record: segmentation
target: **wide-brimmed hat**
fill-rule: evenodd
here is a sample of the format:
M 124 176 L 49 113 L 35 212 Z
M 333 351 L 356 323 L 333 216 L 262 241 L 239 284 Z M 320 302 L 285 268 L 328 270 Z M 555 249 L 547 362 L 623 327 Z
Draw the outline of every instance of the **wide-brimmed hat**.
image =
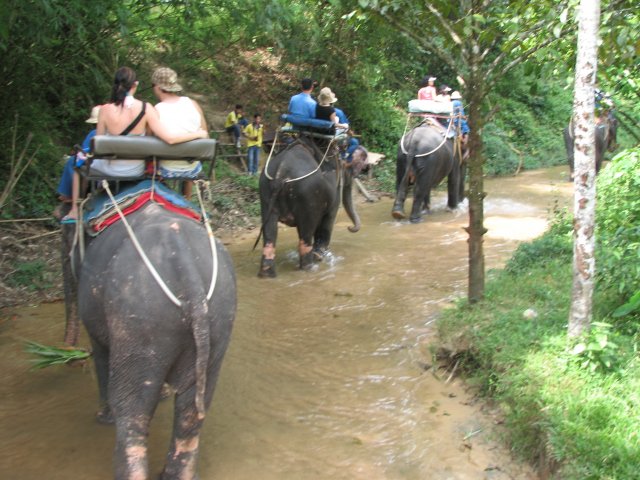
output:
M 167 67 L 160 67 L 155 70 L 152 76 L 152 83 L 157 86 L 162 90 L 168 92 L 174 93 L 182 91 L 182 86 L 178 84 L 178 80 L 177 73 L 173 70 Z
M 98 117 L 100 109 L 100 105 L 96 106 L 92 108 L 90 116 L 85 122 L 91 124 L 97 124 L 98 122 Z
M 337 98 L 328 86 L 321 89 L 321 90 L 318 96 L 318 103 L 322 106 L 327 106 L 333 103 L 337 102 Z
M 460 92 L 458 91 L 454 91 L 451 95 L 451 99 L 453 100 L 457 99 L 461 99 L 462 98 Z

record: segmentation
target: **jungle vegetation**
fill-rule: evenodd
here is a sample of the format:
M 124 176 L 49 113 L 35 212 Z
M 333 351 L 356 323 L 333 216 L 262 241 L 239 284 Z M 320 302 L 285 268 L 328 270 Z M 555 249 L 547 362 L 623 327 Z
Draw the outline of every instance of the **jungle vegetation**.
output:
M 577 0 L 526 2 L 522 1 L 310 0 L 136 0 L 0 0 L 0 105 L 4 114 L 0 118 L 0 219 L 49 216 L 56 202 L 55 190 L 64 155 L 86 135 L 85 120 L 92 106 L 108 100 L 113 71 L 125 64 L 139 72 L 139 97 L 152 102 L 150 74 L 157 65 L 175 68 L 187 93 L 198 98 L 216 129 L 216 116 L 243 102 L 246 113 L 260 111 L 273 128 L 302 77 L 312 77 L 332 88 L 366 147 L 387 155 L 387 161 L 374 171 L 377 188 L 392 192 L 395 180 L 394 161 L 396 146 L 406 124 L 405 105 L 414 97 L 421 79 L 428 74 L 463 92 L 465 104 L 473 99 L 472 124 L 475 134 L 475 197 L 482 202 L 482 175 L 511 175 L 521 170 L 565 163 L 561 132 L 572 113 Z M 638 258 L 638 231 L 598 211 L 597 226 L 607 233 L 600 242 L 595 327 L 582 342 L 569 345 L 557 331 L 565 326 L 569 299 L 556 294 L 571 283 L 563 263 L 569 220 L 564 217 L 545 238 L 521 249 L 505 272 L 490 274 L 486 295 L 491 300 L 471 309 L 464 305 L 443 320 L 445 324 L 481 322 L 481 328 L 496 329 L 497 338 L 463 327 L 483 390 L 503 400 L 523 454 L 543 453 L 565 478 L 627 478 L 626 473 L 640 470 L 637 416 L 625 415 L 636 431 L 623 426 L 601 438 L 589 432 L 619 421 L 624 409 L 607 410 L 606 403 L 637 409 L 638 398 L 622 395 L 624 389 L 637 393 L 638 386 L 624 383 L 637 372 L 637 272 L 630 271 L 629 254 Z M 638 95 L 640 84 L 640 16 L 634 0 L 602 1 L 598 85 L 614 97 L 620 122 L 618 160 L 637 178 L 638 151 L 624 151 L 640 143 Z M 638 204 L 615 185 L 626 174 L 598 182 L 624 204 L 610 210 L 611 215 L 624 211 L 627 218 L 637 218 Z M 252 189 L 257 201 L 256 184 L 222 164 L 219 169 L 242 189 Z M 537 359 L 530 367 L 554 374 L 527 385 L 524 375 L 527 358 Z M 570 411 L 567 386 L 594 397 Z M 527 301 L 538 304 L 538 322 L 522 322 L 521 311 Z M 512 294 L 500 282 L 517 286 L 526 280 L 532 299 Z M 514 327 L 513 338 L 501 338 L 503 323 Z M 623 304 L 628 312 L 614 320 L 611 312 Z M 573 413 L 585 423 L 564 423 Z M 600 468 L 586 460 L 595 451 L 593 463 L 602 460 Z M 510 344 L 497 350 L 492 340 Z M 540 267 L 545 254 L 552 267 Z M 504 305 L 498 315 L 489 305 Z M 511 298 L 523 301 L 509 308 Z M 566 369 L 555 368 L 559 357 Z M 556 387 L 546 388 L 551 377 Z M 509 376 L 512 367 L 520 377 Z M 551 278 L 559 287 L 549 287 Z

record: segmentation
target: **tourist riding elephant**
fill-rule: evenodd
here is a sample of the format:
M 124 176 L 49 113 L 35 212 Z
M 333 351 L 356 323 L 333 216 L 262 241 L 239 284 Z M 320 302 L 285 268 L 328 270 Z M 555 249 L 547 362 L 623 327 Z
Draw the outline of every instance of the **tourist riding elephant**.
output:
M 617 146 L 617 120 L 612 112 L 608 112 L 605 121 L 596 125 L 595 134 L 595 140 L 596 150 L 595 154 L 596 168 L 596 174 L 601 168 L 605 151 L 614 152 Z M 570 172 L 570 179 L 574 178 L 574 146 L 573 123 L 573 118 L 567 127 L 563 130 L 563 134 Z
M 99 422 L 116 424 L 115 479 L 148 478 L 147 443 L 150 422 L 166 382 L 175 392 L 174 425 L 170 448 L 161 479 L 195 479 L 199 436 L 206 410 L 210 405 L 223 358 L 229 341 L 236 309 L 236 289 L 234 269 L 230 258 L 221 243 L 210 236 L 202 223 L 150 202 L 126 217 L 134 236 L 128 232 L 123 221 L 118 221 L 94 238 L 84 235 L 85 249 L 82 262 L 78 247 L 67 250 L 63 260 L 68 305 L 78 305 L 68 309 L 66 341 L 71 344 L 77 339 L 78 323 L 76 310 L 89 333 L 98 382 L 101 406 L 97 416 Z M 77 245 L 76 225 L 63 225 L 63 246 Z
M 455 209 L 464 197 L 464 180 L 466 169 L 466 163 L 461 160 L 462 155 L 454 148 L 454 140 L 445 138 L 445 133 L 443 129 L 428 122 L 423 122 L 401 138 L 398 150 L 396 168 L 396 196 L 392 211 L 392 216 L 397 219 L 405 219 L 404 204 L 409 186 L 409 178 L 415 176 L 414 193 L 414 199 L 409 219 L 413 223 L 421 222 L 422 216 L 422 209 L 430 209 L 430 197 L 431 189 L 436 187 L 447 176 L 448 196 L 448 208 Z
M 310 269 L 315 260 L 320 261 L 329 245 L 341 198 L 345 209 L 353 224 L 347 228 L 352 232 L 357 232 L 360 228 L 360 220 L 355 210 L 352 197 L 352 180 L 366 162 L 366 156 L 361 159 L 354 155 L 354 160 L 345 167 L 337 152 L 332 149 L 332 145 L 319 147 L 311 138 L 303 135 L 268 161 L 260 177 L 260 190 L 263 244 L 263 251 L 258 277 L 276 277 L 275 261 L 278 221 L 297 229 L 299 239 L 300 269 Z

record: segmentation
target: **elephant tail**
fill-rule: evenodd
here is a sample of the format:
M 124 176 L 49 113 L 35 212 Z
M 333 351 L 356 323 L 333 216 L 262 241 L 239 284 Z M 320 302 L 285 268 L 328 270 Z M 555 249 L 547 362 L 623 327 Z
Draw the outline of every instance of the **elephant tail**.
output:
M 266 215 L 263 216 L 260 230 L 252 249 L 253 251 L 258 244 L 263 233 L 265 226 L 269 220 L 270 217 L 274 212 L 275 203 L 280 193 L 284 187 L 285 183 L 283 179 L 275 177 L 270 181 L 271 189 L 271 193 L 268 204 Z
M 211 335 L 209 319 L 208 320 L 209 308 L 207 303 L 204 299 L 204 291 L 203 294 L 203 300 L 187 307 L 191 318 L 191 327 L 196 349 L 195 376 L 196 383 L 195 402 L 197 413 L 200 420 L 204 419 L 206 411 L 205 404 L 205 396 L 207 375 L 211 346 Z

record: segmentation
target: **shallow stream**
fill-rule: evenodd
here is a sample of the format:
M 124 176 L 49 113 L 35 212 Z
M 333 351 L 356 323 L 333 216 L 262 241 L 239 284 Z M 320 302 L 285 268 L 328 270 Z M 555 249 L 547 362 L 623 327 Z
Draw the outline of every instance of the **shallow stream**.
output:
M 277 279 L 257 279 L 260 250 L 250 251 L 257 232 L 246 234 L 228 245 L 237 269 L 239 302 L 236 326 L 201 440 L 200 477 L 204 480 L 389 480 L 536 479 L 530 468 L 513 461 L 498 440 L 494 419 L 457 378 L 447 383 L 424 368 L 431 362 L 428 345 L 433 336 L 433 322 L 439 311 L 466 292 L 467 262 L 466 205 L 454 212 L 446 211 L 444 191 L 435 193 L 432 213 L 419 225 L 392 221 L 390 198 L 371 204 L 357 203 L 363 226 L 359 233 L 349 234 L 347 216 L 340 212 L 331 246 L 333 255 L 313 272 L 298 272 L 295 231 L 283 226 L 278 240 Z M 23 349 L 23 339 L 51 345 L 61 342 L 65 313 L 61 302 L 9 310 L 0 325 L 0 478 L 25 480 L 111 479 L 114 429 L 96 424 L 97 389 L 92 369 L 60 367 L 32 372 Z M 569 204 L 573 185 L 565 181 L 567 169 L 560 167 L 523 173 L 516 177 L 487 180 L 485 253 L 487 269 L 502 266 L 519 242 L 536 237 L 544 231 L 552 208 Z M 151 472 L 160 471 L 168 444 L 172 418 L 171 400 L 159 404 L 149 440 Z

